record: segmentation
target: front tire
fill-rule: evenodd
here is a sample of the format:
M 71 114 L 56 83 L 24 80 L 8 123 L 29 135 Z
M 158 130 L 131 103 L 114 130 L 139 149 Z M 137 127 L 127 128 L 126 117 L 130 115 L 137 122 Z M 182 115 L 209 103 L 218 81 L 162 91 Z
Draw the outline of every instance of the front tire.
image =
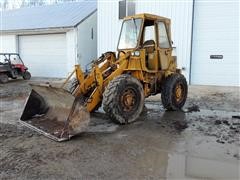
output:
M 144 93 L 142 85 L 138 80 L 130 75 L 124 74 L 117 77 L 111 81 L 110 82 L 106 88 L 103 95 L 103 108 L 104 110 L 111 119 L 116 122 L 121 124 L 125 124 L 133 122 L 137 120 L 141 113 L 144 105 Z
M 173 74 L 168 77 L 165 80 L 162 87 L 162 93 L 161 95 L 162 103 L 165 109 L 170 110 L 177 110 L 181 109 L 184 105 L 186 101 L 188 90 L 187 82 L 184 76 L 180 74 Z
M 30 80 L 31 79 L 31 75 L 29 71 L 25 71 L 23 74 L 23 76 L 22 76 L 24 80 Z

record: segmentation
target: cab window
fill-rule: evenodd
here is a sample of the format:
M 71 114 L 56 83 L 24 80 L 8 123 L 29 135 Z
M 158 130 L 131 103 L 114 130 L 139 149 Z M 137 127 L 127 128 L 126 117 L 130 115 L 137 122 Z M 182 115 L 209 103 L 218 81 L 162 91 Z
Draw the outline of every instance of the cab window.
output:
M 144 30 L 144 42 L 151 40 L 155 41 L 155 38 L 154 25 L 150 26 L 146 26 Z
M 170 45 L 166 29 L 165 24 L 162 22 L 158 22 L 158 26 L 159 42 L 159 47 L 162 48 L 170 48 Z
M 153 20 L 145 20 L 144 25 L 143 34 L 142 43 L 142 47 L 145 48 L 151 47 L 154 48 L 155 46 L 156 40 L 155 36 L 156 38 L 155 33 L 156 35 L 155 30 L 155 21 Z
M 130 20 L 125 20 L 123 23 L 121 31 L 120 36 L 118 47 L 118 49 L 127 49 L 136 48 L 137 46 L 139 36 L 142 22 L 142 19 L 128 19 Z

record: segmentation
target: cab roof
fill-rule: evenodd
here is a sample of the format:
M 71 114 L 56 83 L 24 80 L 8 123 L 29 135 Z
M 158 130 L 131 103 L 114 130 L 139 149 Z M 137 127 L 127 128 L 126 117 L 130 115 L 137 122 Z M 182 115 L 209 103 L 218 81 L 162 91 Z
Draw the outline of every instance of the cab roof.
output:
M 140 14 L 138 14 L 130 16 L 125 17 L 124 20 L 135 18 L 152 19 L 150 20 L 162 20 L 168 22 L 170 22 L 170 19 L 165 17 L 160 16 L 152 14 L 144 13 Z

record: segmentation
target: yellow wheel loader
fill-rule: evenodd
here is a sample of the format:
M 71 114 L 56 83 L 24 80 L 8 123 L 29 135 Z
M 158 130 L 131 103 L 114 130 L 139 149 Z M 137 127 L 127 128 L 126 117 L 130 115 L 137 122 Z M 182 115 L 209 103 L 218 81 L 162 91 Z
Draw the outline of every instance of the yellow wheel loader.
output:
M 188 89 L 186 79 L 177 68 L 176 57 L 172 56 L 171 25 L 170 19 L 150 14 L 140 14 L 127 17 L 123 20 L 121 31 L 118 42 L 117 54 L 113 52 L 106 52 L 96 60 L 92 61 L 90 70 L 83 72 L 78 64 L 60 88 L 52 87 L 48 85 L 32 85 L 32 91 L 26 103 L 24 110 L 20 119 L 21 123 L 57 141 L 61 141 L 66 140 L 77 134 L 85 130 L 90 120 L 90 113 L 102 106 L 107 115 L 114 121 L 121 124 L 131 123 L 137 120 L 143 109 L 145 98 L 154 95 L 161 93 L 162 105 L 168 110 L 177 110 L 182 108 L 186 101 Z M 64 88 L 74 74 L 76 79 L 68 90 Z

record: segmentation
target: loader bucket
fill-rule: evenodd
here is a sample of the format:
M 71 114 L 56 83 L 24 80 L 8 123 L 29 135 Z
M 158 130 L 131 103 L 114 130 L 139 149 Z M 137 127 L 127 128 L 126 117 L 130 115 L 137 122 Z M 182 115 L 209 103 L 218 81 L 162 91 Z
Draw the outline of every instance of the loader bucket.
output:
M 48 137 L 56 141 L 62 141 L 70 139 L 71 137 L 84 131 L 88 125 L 90 118 L 89 112 L 87 112 L 86 108 L 79 99 L 73 96 L 67 91 L 63 89 L 54 87 L 37 85 L 31 85 L 32 90 L 27 100 L 22 114 L 20 118 L 20 123 Z

